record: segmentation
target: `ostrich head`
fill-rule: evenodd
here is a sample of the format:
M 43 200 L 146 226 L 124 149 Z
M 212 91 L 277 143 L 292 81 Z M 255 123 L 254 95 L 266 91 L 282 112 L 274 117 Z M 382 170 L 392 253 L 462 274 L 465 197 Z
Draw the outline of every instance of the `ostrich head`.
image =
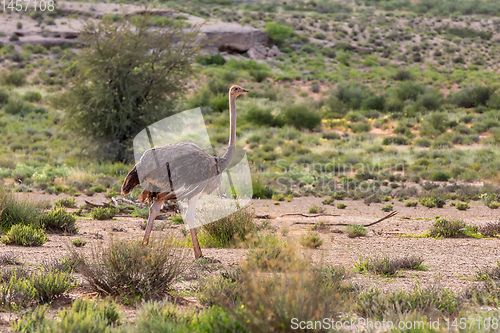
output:
M 230 89 L 229 92 L 230 95 L 236 97 L 240 95 L 241 94 L 246 93 L 249 91 L 237 85 L 233 85 Z

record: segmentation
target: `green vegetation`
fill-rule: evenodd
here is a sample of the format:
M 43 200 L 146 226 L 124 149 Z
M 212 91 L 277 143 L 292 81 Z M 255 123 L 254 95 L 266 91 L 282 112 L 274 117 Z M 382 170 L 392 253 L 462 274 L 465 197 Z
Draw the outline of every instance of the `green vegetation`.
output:
M 349 238 L 363 237 L 367 235 L 368 231 L 365 227 L 360 225 L 352 224 L 353 225 L 348 225 L 345 229 L 345 233 L 347 234 Z
M 47 241 L 47 237 L 44 230 L 30 225 L 17 224 L 12 226 L 5 236 L 0 239 L 3 243 L 8 245 L 11 244 L 26 246 L 41 246 Z
M 106 207 L 108 208 L 100 207 L 96 207 L 91 210 L 89 214 L 93 219 L 100 220 L 105 220 L 112 219 L 115 215 L 119 213 L 119 209 L 118 209 L 114 207 Z
M 78 237 L 79 238 L 76 238 L 72 240 L 72 244 L 77 247 L 82 247 L 86 245 L 87 243 L 87 241 L 83 239 Z
M 66 111 L 66 122 L 70 129 L 92 139 L 99 147 L 101 158 L 116 161 L 130 161 L 132 157 L 129 150 L 130 141 L 137 132 L 156 120 L 168 115 L 165 111 L 184 88 L 184 81 L 191 72 L 191 63 L 196 53 L 196 29 L 186 32 L 181 27 L 151 30 L 150 25 L 156 25 L 151 16 L 135 16 L 133 20 L 121 18 L 113 22 L 105 20 L 96 23 L 88 21 L 80 35 L 81 40 L 88 44 L 85 50 L 77 56 L 71 87 L 60 100 Z M 174 38 L 180 38 L 185 42 L 177 44 L 182 47 L 172 47 Z M 136 121 L 125 120 L 132 118 Z M 148 51 L 155 48 L 155 52 Z
M 228 112 L 227 89 L 236 82 L 251 91 L 238 99 L 237 145 L 244 148 L 252 171 L 254 198 L 272 199 L 278 204 L 304 195 L 327 198 L 323 203 L 345 210 L 347 198 L 391 211 L 395 201 L 433 213 L 448 203 L 459 209 L 478 211 L 499 208 L 500 87 L 496 70 L 500 55 L 497 41 L 500 7 L 498 0 L 386 1 L 263 1 L 196 0 L 185 2 L 163 0 L 151 6 L 229 22 L 237 22 L 266 31 L 271 38 L 268 58 L 253 60 L 250 53 L 228 48 L 221 53 L 197 55 L 196 30 L 181 13 L 173 13 L 172 17 L 106 14 L 100 20 L 94 3 L 86 14 L 24 12 L 50 38 L 48 27 L 75 19 L 90 22 L 81 36 L 88 43 L 77 50 L 70 45 L 53 46 L 29 45 L 20 33 L 0 32 L 4 40 L 0 47 L 0 178 L 5 187 L 0 190 L 0 223 L 6 244 L 41 245 L 47 238 L 45 232 L 77 233 L 75 217 L 64 209 L 77 207 L 73 197 L 104 193 L 107 199 L 118 196 L 123 179 L 132 166 L 132 137 L 146 126 L 181 110 L 200 107 L 213 145 L 227 145 Z M 31 308 L 11 323 L 13 331 L 36 332 L 89 331 L 194 332 L 261 332 L 289 330 L 290 317 L 306 320 L 361 317 L 382 320 L 422 320 L 428 332 L 428 318 L 500 318 L 498 311 L 484 311 L 484 305 L 496 309 L 500 304 L 498 267 L 479 270 L 474 287 L 459 293 L 438 287 L 419 287 L 405 292 L 363 288 L 350 284 L 344 267 L 325 267 L 296 253 L 294 232 L 265 221 L 254 226 L 252 213 L 244 210 L 198 230 L 201 245 L 222 248 L 240 246 L 248 249 L 247 261 L 227 272 L 207 258 L 190 265 L 180 256 L 189 243 L 186 237 L 167 245 L 158 240 L 145 247 L 140 244 L 115 241 L 110 247 L 81 248 L 87 239 L 73 238 L 72 257 L 57 265 L 75 268 L 97 293 L 116 296 L 115 302 L 135 305 L 139 310 L 136 321 L 120 323 L 119 306 L 114 303 L 77 301 L 64 311 L 35 305 L 57 299 L 74 285 L 66 268 L 49 272 L 46 267 L 1 268 L 0 305 L 5 312 Z M 439 218 L 423 237 L 500 237 L 499 222 L 491 222 L 475 227 L 461 221 Z M 381 258 L 360 259 L 358 270 L 388 277 L 388 283 L 407 269 L 424 269 L 421 258 Z M 299 240 L 307 248 L 320 246 L 322 222 Z M 26 193 L 70 196 L 51 205 L 28 200 Z M 344 229 L 349 238 L 367 236 L 367 228 L 352 224 Z M 91 218 L 112 218 L 118 211 L 109 207 L 90 211 Z M 181 305 L 180 296 L 197 297 L 204 309 Z M 1 265 L 20 265 L 15 254 L 0 256 Z M 180 302 L 151 301 L 140 304 L 143 298 L 163 298 L 167 292 Z M 147 209 L 119 207 L 134 216 L 147 217 Z M 476 323 L 468 321 L 468 330 L 479 331 Z M 174 34 L 189 43 L 175 45 Z M 126 199 L 137 199 L 140 189 L 129 194 Z M 173 215 L 172 223 L 183 223 L 181 216 Z M 189 286 L 178 291 L 177 280 Z M 309 213 L 319 213 L 322 207 L 314 207 Z M 24 33 L 28 24 L 16 27 Z M 349 208 L 362 211 L 357 203 Z M 363 239 L 349 241 L 359 245 Z M 82 207 L 74 215 L 82 216 Z

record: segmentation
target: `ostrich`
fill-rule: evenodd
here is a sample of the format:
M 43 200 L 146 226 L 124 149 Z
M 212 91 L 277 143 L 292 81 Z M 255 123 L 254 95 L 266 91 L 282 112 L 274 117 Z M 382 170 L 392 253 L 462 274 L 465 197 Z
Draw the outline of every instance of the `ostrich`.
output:
M 154 221 L 157 216 L 164 201 L 174 199 L 179 200 L 188 199 L 188 206 L 186 216 L 186 221 L 190 230 L 196 260 L 203 256 L 198 240 L 194 224 L 197 201 L 201 194 L 209 194 L 218 188 L 222 181 L 221 174 L 229 165 L 235 153 L 236 127 L 236 108 L 235 103 L 238 96 L 249 91 L 237 85 L 233 85 L 229 91 L 230 128 L 229 145 L 224 155 L 219 158 L 206 153 L 196 144 L 188 142 L 175 143 L 153 148 L 146 150 L 140 160 L 128 174 L 125 179 L 122 188 L 122 194 L 125 195 L 142 182 L 144 188 L 138 201 L 151 203 L 148 220 L 143 241 L 144 246 L 148 244 Z

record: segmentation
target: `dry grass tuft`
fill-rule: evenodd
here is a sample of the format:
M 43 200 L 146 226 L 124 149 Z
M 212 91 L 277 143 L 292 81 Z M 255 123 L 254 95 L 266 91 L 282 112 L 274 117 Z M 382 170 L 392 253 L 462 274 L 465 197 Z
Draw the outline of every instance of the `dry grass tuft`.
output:
M 120 241 L 112 240 L 107 247 L 99 245 L 93 247 L 91 255 L 87 257 L 81 251 L 74 247 L 70 248 L 71 258 L 75 263 L 75 269 L 84 276 L 95 290 L 104 294 L 125 296 L 130 295 L 138 295 L 146 297 L 167 292 L 173 283 L 177 281 L 188 266 L 189 262 L 186 257 L 185 252 L 174 248 L 172 239 L 152 239 L 148 246 L 143 246 L 140 241 Z

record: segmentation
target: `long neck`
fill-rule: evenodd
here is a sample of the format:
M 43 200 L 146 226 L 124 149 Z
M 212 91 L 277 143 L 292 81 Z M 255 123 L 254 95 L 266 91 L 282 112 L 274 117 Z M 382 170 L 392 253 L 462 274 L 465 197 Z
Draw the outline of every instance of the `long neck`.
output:
M 229 165 L 233 157 L 235 152 L 236 136 L 236 108 L 235 101 L 236 97 L 230 94 L 229 95 L 230 126 L 229 145 L 224 155 L 220 159 L 220 169 L 225 170 Z

